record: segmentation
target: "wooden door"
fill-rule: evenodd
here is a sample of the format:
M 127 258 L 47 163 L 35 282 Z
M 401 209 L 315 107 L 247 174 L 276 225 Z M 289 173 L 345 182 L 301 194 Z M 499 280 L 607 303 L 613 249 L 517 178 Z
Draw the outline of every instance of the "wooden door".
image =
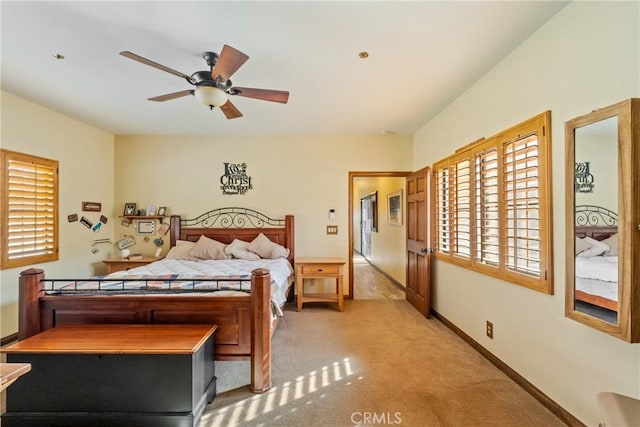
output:
M 426 317 L 429 317 L 430 301 L 430 271 L 431 255 L 430 232 L 430 170 L 428 167 L 415 172 L 407 177 L 406 191 L 407 195 L 406 213 L 407 223 L 407 277 L 406 298 L 416 309 Z

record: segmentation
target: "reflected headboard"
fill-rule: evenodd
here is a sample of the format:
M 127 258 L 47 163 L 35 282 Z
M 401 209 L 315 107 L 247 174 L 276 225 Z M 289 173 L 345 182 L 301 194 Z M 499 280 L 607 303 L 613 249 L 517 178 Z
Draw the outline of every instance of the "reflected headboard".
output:
M 575 232 L 576 236 L 581 238 L 586 237 L 590 237 L 596 240 L 603 240 L 618 232 L 618 217 L 617 213 L 603 207 L 592 205 L 577 205 L 575 211 Z

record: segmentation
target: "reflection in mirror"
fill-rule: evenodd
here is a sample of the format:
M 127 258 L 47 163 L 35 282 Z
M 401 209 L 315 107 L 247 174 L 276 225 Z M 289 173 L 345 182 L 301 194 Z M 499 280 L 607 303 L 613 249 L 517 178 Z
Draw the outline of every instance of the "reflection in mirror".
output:
M 618 279 L 617 214 L 618 206 L 617 189 L 618 135 L 618 117 L 611 117 L 575 129 L 575 171 L 574 175 L 575 207 L 575 235 L 576 239 L 575 262 L 575 310 L 585 313 L 617 326 L 619 283 Z
M 637 260 L 640 253 L 640 195 L 637 188 L 640 181 L 640 119 L 640 99 L 629 99 L 568 121 L 565 126 L 566 160 L 566 270 L 565 315 L 585 325 L 629 342 L 640 342 L 640 264 Z

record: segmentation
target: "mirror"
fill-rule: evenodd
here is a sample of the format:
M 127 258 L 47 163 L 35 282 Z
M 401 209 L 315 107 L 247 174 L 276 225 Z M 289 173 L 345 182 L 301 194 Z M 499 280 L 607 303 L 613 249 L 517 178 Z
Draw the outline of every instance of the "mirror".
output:
M 567 121 L 565 129 L 567 170 L 566 191 L 566 274 L 565 315 L 584 324 L 630 342 L 640 342 L 640 325 L 638 319 L 640 311 L 640 286 L 638 282 L 640 267 L 636 267 L 633 258 L 637 258 L 640 247 L 638 219 L 640 210 L 637 206 L 640 200 L 636 195 L 640 168 L 638 140 L 640 125 L 637 114 L 640 99 L 631 99 Z

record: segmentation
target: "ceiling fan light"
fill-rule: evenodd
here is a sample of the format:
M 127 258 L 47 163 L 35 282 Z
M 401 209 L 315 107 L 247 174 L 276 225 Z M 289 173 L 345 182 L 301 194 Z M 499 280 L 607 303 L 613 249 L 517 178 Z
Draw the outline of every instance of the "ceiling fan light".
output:
M 219 107 L 225 104 L 228 100 L 226 93 L 222 90 L 216 87 L 208 86 L 198 86 L 195 91 L 194 96 L 203 104 L 207 106 Z

